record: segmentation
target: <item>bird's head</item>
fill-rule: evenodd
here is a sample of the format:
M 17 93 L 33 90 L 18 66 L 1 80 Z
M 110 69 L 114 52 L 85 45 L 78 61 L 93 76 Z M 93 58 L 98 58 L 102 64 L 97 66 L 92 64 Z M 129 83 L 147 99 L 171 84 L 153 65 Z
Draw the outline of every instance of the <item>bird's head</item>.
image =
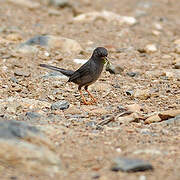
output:
M 108 63 L 107 55 L 108 57 L 108 53 L 107 49 L 106 49 L 103 47 L 97 47 L 93 52 L 93 53 L 92 57 L 98 59 L 99 61 L 99 59 L 103 61 L 104 65 L 107 61 Z

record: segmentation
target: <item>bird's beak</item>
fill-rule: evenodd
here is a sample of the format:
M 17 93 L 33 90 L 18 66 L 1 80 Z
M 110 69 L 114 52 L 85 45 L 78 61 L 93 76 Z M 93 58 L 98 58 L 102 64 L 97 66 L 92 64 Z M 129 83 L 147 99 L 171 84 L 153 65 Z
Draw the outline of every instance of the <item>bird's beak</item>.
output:
M 102 58 L 104 59 L 104 64 L 107 63 L 109 64 L 109 61 L 107 57 Z

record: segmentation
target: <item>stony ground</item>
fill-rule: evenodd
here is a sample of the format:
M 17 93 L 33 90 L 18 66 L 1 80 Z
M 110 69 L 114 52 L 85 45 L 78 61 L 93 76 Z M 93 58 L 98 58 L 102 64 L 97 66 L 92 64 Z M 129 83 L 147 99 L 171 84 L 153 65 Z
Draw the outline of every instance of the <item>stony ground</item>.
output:
M 9 0 L 5 1 L 0 0 L 0 101 L 0 115 L 3 121 L 12 119 L 18 121 L 22 121 L 34 126 L 43 131 L 50 140 L 50 144 L 56 149 L 52 151 L 61 161 L 60 171 L 51 170 L 51 166 L 44 168 L 43 163 L 38 164 L 36 160 L 26 169 L 9 159 L 0 161 L 0 179 L 83 179 L 98 179 L 102 180 L 133 179 L 146 180 L 162 179 L 167 180 L 171 179 L 176 180 L 180 179 L 180 72 L 180 10 L 180 1 L 158 0 L 120 0 L 104 0 L 92 1 L 88 0 L 68 1 L 63 5 L 53 4 L 49 5 L 47 1 L 29 1 L 24 0 L 13 1 Z M 89 88 L 98 100 L 97 105 L 83 106 L 75 84 L 66 83 L 67 79 L 60 74 L 39 67 L 38 64 L 43 63 L 50 64 L 69 69 L 77 69 L 84 61 L 78 59 L 88 59 L 96 46 L 105 46 L 109 52 L 109 59 L 115 69 L 114 74 L 104 70 L 100 79 Z M 111 170 L 113 159 L 119 157 L 125 157 L 145 160 L 152 164 L 154 171 L 133 172 L 129 173 L 120 171 L 116 172 Z M 105 10 L 116 14 L 105 17 L 100 15 L 92 20 L 87 17 L 80 22 L 73 17 L 89 12 L 99 12 Z M 26 41 L 38 35 L 50 35 L 46 46 L 42 45 L 40 40 L 29 45 Z M 112 19 L 114 15 L 129 16 L 136 19 L 124 23 Z M 74 40 L 65 42 L 60 38 L 63 37 Z M 57 108 L 53 108 L 56 102 L 64 102 L 64 104 L 57 104 Z M 4 154 L 0 153 L 1 158 L 7 156 L 8 152 Z M 15 153 L 13 161 L 17 162 Z M 29 160 L 23 163 L 28 164 Z

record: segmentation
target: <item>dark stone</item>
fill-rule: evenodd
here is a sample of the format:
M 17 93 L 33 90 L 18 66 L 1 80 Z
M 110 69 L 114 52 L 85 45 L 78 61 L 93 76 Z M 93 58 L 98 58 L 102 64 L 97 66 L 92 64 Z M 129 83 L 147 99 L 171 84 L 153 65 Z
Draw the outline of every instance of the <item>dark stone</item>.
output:
M 36 134 L 41 132 L 36 128 L 33 126 L 31 126 L 24 122 L 20 122 L 13 120 L 9 120 L 5 121 L 0 121 L 0 138 L 6 139 L 23 138 L 29 135 L 27 134 L 29 133 L 31 133 Z
M 126 93 L 127 95 L 132 96 L 134 92 L 133 90 L 127 90 Z
M 123 158 L 119 157 L 113 160 L 113 164 L 111 168 L 112 171 L 116 171 L 133 172 L 142 171 L 149 170 L 153 170 L 153 169 L 152 165 L 148 162 L 143 160 L 137 159 L 132 159 L 121 157 Z
M 11 77 L 10 79 L 13 83 L 17 83 L 18 85 L 19 82 L 15 77 Z
M 64 100 L 62 101 L 58 101 L 52 104 L 51 106 L 51 110 L 61 110 L 68 109 L 70 104 L 68 104 L 70 103 Z
M 127 75 L 131 77 L 134 77 L 139 74 L 136 72 L 127 72 Z
M 48 39 L 49 37 L 45 35 L 39 35 L 37 36 L 36 36 L 30 39 L 21 45 L 27 44 L 25 45 L 34 45 L 47 46 L 48 44 Z
M 26 115 L 27 118 L 32 119 L 40 118 L 41 116 L 39 113 L 35 112 L 27 112 Z

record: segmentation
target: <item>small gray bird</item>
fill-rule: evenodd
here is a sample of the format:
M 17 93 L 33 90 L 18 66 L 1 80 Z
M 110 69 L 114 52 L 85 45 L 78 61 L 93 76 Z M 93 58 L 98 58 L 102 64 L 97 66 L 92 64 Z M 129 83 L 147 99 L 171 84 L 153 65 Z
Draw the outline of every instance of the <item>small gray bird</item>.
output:
M 88 86 L 94 83 L 99 77 L 103 69 L 104 64 L 107 62 L 109 62 L 107 58 L 108 54 L 108 51 L 103 47 L 97 47 L 93 52 L 93 53 L 90 59 L 77 70 L 76 71 L 68 70 L 49 65 L 44 64 L 40 64 L 41 67 L 43 67 L 60 72 L 69 78 L 68 82 L 73 82 L 77 84 L 78 84 L 78 89 L 83 100 L 84 104 L 92 104 L 92 102 L 96 103 L 96 99 L 93 96 L 88 90 Z M 83 86 L 91 98 L 93 100 L 90 102 L 87 102 L 83 94 L 81 89 Z

